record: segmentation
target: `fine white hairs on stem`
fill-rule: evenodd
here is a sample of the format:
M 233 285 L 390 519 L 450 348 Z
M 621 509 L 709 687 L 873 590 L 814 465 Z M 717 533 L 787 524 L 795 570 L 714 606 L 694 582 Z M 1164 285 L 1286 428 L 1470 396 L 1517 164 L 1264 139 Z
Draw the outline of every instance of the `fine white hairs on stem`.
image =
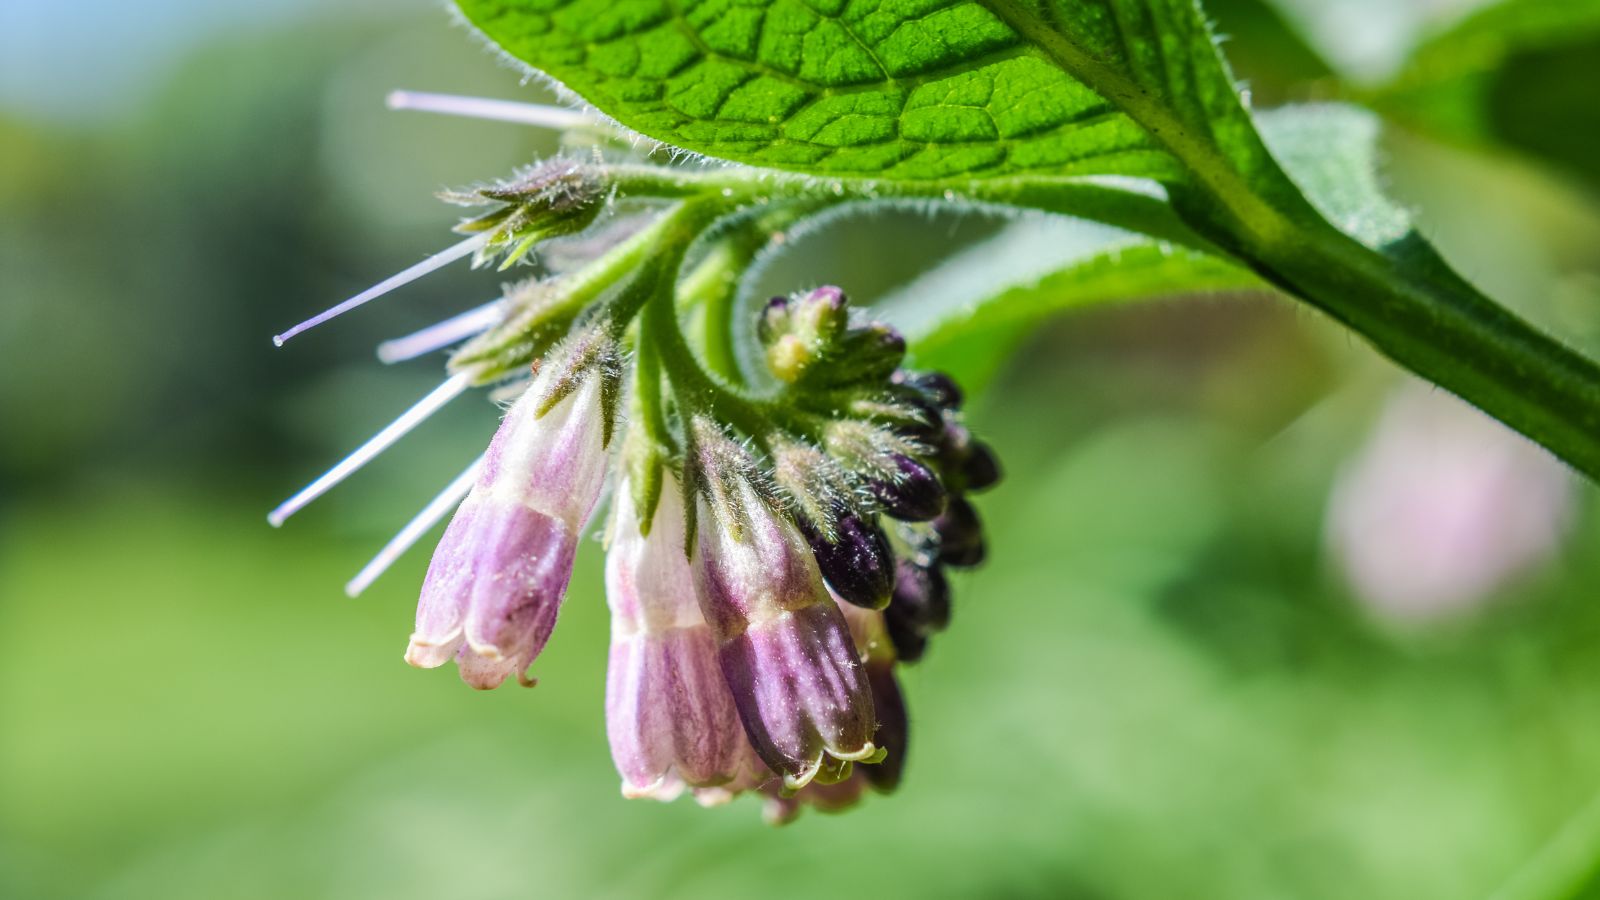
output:
M 503 300 L 498 299 L 419 330 L 403 337 L 383 342 L 377 347 L 377 356 L 384 364 L 392 364 L 409 360 L 440 350 L 481 333 L 498 323 L 504 317 Z
M 387 543 L 380 552 L 345 585 L 346 594 L 352 598 L 359 596 L 396 561 L 453 509 L 458 505 L 472 488 L 483 462 L 481 455 L 436 496 Z
M 566 130 L 587 127 L 602 127 L 600 122 L 580 111 L 554 106 L 454 95 L 396 90 L 387 95 L 386 103 L 390 110 L 410 110 L 529 125 L 556 130 Z
M 463 372 L 451 377 L 324 474 L 269 513 L 268 520 L 272 526 L 279 527 L 292 515 L 358 470 L 414 428 L 433 413 L 466 390 L 472 382 L 472 372 Z
M 490 236 L 486 233 L 470 237 L 455 245 L 431 256 L 399 273 L 315 316 L 273 337 L 274 345 L 280 347 L 295 336 L 363 305 L 368 302 L 437 270 L 450 263 L 473 254 L 487 242 Z

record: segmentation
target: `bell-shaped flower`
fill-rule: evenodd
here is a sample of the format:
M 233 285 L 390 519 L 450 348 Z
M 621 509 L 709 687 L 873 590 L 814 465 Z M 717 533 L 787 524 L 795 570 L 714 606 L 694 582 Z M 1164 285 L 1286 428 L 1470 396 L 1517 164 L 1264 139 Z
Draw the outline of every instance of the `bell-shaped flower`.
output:
M 841 763 L 879 757 L 872 739 L 874 720 L 870 686 L 846 623 L 826 589 L 812 553 L 796 526 L 769 503 L 741 468 L 710 459 L 712 487 L 700 495 L 693 574 L 701 609 L 718 639 L 720 664 L 753 748 L 770 769 L 783 776 L 786 788 L 796 789 L 813 780 L 828 758 Z M 725 442 L 709 451 L 714 454 L 740 454 L 736 445 Z
M 700 611 L 686 551 L 684 507 L 680 490 L 669 476 L 646 535 L 641 533 L 641 518 L 626 480 L 615 491 L 606 570 L 607 599 L 613 617 L 606 696 L 607 728 L 613 759 L 622 778 L 624 796 L 672 800 L 686 786 L 699 790 L 732 784 L 744 771 L 748 745 L 734 702 L 719 667 L 716 639 Z
M 513 675 L 527 685 L 526 670 L 548 641 L 571 575 L 578 539 L 603 489 L 608 460 L 603 443 L 602 379 L 594 373 L 583 375 L 574 388 L 553 395 L 558 367 L 548 366 L 506 415 L 487 452 L 477 482 L 454 516 L 434 554 L 423 588 L 406 660 L 413 665 L 432 669 L 455 657 L 463 680 L 477 689 L 492 689 Z

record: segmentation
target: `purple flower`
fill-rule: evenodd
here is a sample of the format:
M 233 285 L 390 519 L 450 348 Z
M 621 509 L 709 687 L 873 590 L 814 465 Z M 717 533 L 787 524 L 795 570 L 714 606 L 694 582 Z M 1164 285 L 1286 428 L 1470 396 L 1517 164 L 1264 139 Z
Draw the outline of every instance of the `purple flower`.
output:
M 685 547 L 685 520 L 680 491 L 669 478 L 646 536 L 640 533 L 640 519 L 626 481 L 616 490 L 606 569 L 607 597 L 613 618 L 606 698 L 607 728 L 613 759 L 622 778 L 624 796 L 672 800 L 684 787 L 707 788 L 734 783 L 744 771 L 749 751 L 735 705 L 718 663 L 716 638 L 700 612 Z
M 720 663 L 752 746 L 769 768 L 783 776 L 786 788 L 795 790 L 813 780 L 828 758 L 842 762 L 870 759 L 878 752 L 871 739 L 874 723 L 870 687 L 844 619 L 825 588 L 812 553 L 794 525 L 775 510 L 742 475 L 729 478 L 728 504 L 714 504 L 701 499 L 693 574 L 702 611 L 718 637 Z
M 550 637 L 572 570 L 578 538 L 603 489 L 608 460 L 603 445 L 599 379 L 590 376 L 542 417 L 537 412 L 548 396 L 550 377 L 541 375 L 513 406 L 491 443 L 477 482 L 454 516 L 434 554 L 420 597 L 415 629 L 405 657 L 412 665 L 432 669 L 455 657 L 463 680 L 477 689 L 492 689 L 514 674 L 525 684 L 532 684 L 524 673 Z
M 1400 621 L 1416 621 L 1475 609 L 1513 579 L 1554 555 L 1567 532 L 1573 514 L 1574 480 L 1566 467 L 1535 445 L 1453 397 L 1419 385 L 1399 392 L 1389 403 L 1371 439 L 1339 477 L 1328 512 L 1327 531 L 1334 556 L 1360 600 L 1382 618 Z

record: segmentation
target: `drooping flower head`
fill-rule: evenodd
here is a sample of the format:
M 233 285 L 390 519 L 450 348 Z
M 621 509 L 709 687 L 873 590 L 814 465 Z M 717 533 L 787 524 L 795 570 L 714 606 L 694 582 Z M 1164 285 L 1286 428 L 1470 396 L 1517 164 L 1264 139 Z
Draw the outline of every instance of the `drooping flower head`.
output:
M 489 208 L 459 225 L 467 239 L 276 337 L 282 343 L 456 259 L 507 266 L 543 255 L 544 274 L 507 286 L 502 297 L 379 348 L 385 362 L 403 361 L 454 346 L 445 383 L 270 516 L 277 525 L 472 386 L 514 399 L 487 451 L 431 502 L 346 588 L 356 595 L 454 508 L 424 581 L 406 660 L 427 669 L 455 660 L 466 683 L 488 690 L 513 677 L 530 684 L 529 669 L 552 635 L 587 526 L 608 482 L 616 484 L 606 544 L 606 587 L 612 622 L 605 705 L 607 733 L 625 796 L 667 800 L 686 792 L 708 807 L 757 793 L 771 821 L 786 821 L 806 808 L 835 811 L 896 788 L 904 777 L 909 721 L 896 667 L 919 659 L 951 617 L 947 569 L 975 565 L 986 555 L 982 527 L 970 497 L 999 479 L 993 455 L 962 423 L 960 389 L 946 376 L 906 369 L 907 342 L 896 328 L 864 317 L 831 285 L 772 300 L 752 321 L 736 313 L 740 280 L 759 252 L 792 225 L 834 203 L 772 183 L 747 182 L 611 162 L 602 153 L 583 161 L 558 158 L 446 199 Z M 573 115 L 406 94 L 401 105 L 554 122 Z M 738 330 L 753 331 L 760 352 L 735 353 Z

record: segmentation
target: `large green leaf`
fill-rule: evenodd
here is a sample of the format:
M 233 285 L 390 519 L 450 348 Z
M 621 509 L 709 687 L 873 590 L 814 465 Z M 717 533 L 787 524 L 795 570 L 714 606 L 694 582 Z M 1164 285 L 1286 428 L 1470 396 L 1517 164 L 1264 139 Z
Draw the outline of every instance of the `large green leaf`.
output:
M 992 377 L 1006 354 L 1042 321 L 1074 310 L 1170 297 L 1266 290 L 1267 286 L 1251 272 L 1212 255 L 1097 224 L 1071 219 L 1025 217 L 1000 233 L 952 257 L 879 302 L 876 311 L 905 331 L 918 364 L 951 371 L 965 383 L 982 384 Z M 1379 122 L 1371 113 L 1355 107 L 1321 104 L 1281 108 L 1258 119 L 1262 134 L 1291 177 L 1326 218 L 1363 243 L 1377 249 L 1402 238 L 1410 229 L 1409 217 L 1381 191 L 1377 155 Z
M 728 160 L 856 180 L 895 193 L 947 193 L 1077 215 L 1086 213 L 1061 186 L 1081 175 L 1139 176 L 1163 181 L 1173 211 L 1205 242 L 1358 331 L 1382 352 L 1487 410 L 1600 478 L 1600 367 L 1497 306 L 1449 268 L 1412 229 L 1394 229 L 1376 241 L 1329 222 L 1282 170 L 1258 134 L 1195 0 L 456 0 L 468 18 L 511 55 L 559 80 L 625 126 L 669 144 Z
M 1028 174 L 1121 174 L 1173 179 L 1182 171 L 1146 122 L 1136 125 L 1125 108 L 1130 104 L 1160 109 L 1163 122 L 1224 146 L 1246 172 L 1264 162 L 1209 33 L 1189 0 L 603 0 L 459 0 L 468 18 L 513 56 L 555 78 L 625 126 L 683 148 L 741 162 L 827 174 L 911 179 Z
M 1493 142 L 1513 146 L 1568 166 L 1600 183 L 1600 103 L 1596 103 L 1596 59 L 1600 57 L 1600 0 L 1508 0 L 1469 17 L 1420 45 L 1399 75 L 1367 98 L 1377 109 L 1406 124 L 1449 139 L 1473 143 Z

